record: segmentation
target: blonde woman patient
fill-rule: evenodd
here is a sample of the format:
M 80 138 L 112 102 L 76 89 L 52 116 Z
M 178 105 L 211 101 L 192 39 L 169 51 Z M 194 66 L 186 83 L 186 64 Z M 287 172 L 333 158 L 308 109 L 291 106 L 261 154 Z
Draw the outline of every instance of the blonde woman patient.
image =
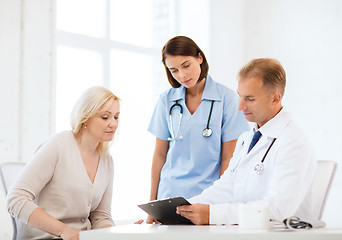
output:
M 111 216 L 111 209 L 113 178 L 113 162 L 109 152 L 109 145 L 113 138 L 118 125 L 120 110 L 119 98 L 104 87 L 98 86 L 87 89 L 76 103 L 71 114 L 71 131 L 64 131 L 53 136 L 40 146 L 33 157 L 26 165 L 23 171 L 11 188 L 7 196 L 7 204 L 9 213 L 19 221 L 17 239 L 59 239 L 70 240 L 79 239 L 79 231 L 115 226 Z

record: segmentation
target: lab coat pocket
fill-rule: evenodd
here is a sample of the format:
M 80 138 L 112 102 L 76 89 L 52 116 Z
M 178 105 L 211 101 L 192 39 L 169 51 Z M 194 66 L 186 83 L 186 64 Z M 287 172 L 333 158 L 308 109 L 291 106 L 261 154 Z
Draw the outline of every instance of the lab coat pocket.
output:
M 267 188 L 268 190 L 268 183 L 269 185 L 271 175 L 269 174 L 272 172 L 270 164 L 265 163 L 265 164 L 262 171 L 258 172 L 254 169 L 256 169 L 256 165 L 260 163 L 258 162 L 250 166 L 249 173 L 250 171 L 249 178 L 249 183 L 246 190 L 249 201 L 257 200 L 262 198 L 266 193 Z

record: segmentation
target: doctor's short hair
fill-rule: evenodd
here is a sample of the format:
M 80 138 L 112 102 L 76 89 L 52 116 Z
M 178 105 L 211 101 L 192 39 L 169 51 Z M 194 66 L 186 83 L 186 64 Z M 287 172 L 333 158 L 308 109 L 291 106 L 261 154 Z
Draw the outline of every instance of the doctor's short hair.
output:
M 168 55 L 177 56 L 188 56 L 197 57 L 201 55 L 203 59 L 203 61 L 200 66 L 201 68 L 201 73 L 198 82 L 202 81 L 208 75 L 209 67 L 208 63 L 204 54 L 202 51 L 193 40 L 185 36 L 177 36 L 173 38 L 172 38 L 166 43 L 162 49 L 162 61 L 164 65 L 168 80 L 172 87 L 177 88 L 181 86 L 181 85 L 172 75 L 165 63 L 165 61 Z
M 277 89 L 283 97 L 285 92 L 286 80 L 286 74 L 284 69 L 279 61 L 275 59 L 267 58 L 261 58 L 252 60 L 243 67 L 240 71 L 238 75 L 239 81 L 251 77 L 261 77 L 263 80 L 263 86 L 269 87 L 272 89 Z
M 119 101 L 121 100 L 108 89 L 102 86 L 95 86 L 86 90 L 80 97 L 75 104 L 72 111 L 70 118 L 71 127 L 74 134 L 78 134 L 83 132 L 85 128 L 85 124 L 89 118 L 94 117 L 100 110 L 101 112 L 102 107 L 108 103 L 112 103 L 115 101 Z M 107 154 L 109 148 L 110 142 L 100 142 L 97 148 L 100 154 Z

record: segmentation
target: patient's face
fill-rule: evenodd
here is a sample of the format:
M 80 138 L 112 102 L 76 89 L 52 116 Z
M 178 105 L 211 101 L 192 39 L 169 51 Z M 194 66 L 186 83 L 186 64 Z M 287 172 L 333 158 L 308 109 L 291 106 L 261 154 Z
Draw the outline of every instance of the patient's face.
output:
M 96 115 L 88 119 L 87 124 L 86 132 L 92 137 L 94 138 L 94 141 L 111 141 L 118 126 L 119 119 L 120 109 L 119 101 L 115 100 L 111 102 L 107 102 L 100 110 Z

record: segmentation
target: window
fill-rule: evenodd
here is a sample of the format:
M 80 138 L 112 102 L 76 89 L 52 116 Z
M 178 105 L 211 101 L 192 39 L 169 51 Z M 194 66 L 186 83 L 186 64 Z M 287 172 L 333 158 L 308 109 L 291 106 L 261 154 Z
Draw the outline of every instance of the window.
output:
M 70 129 L 69 118 L 73 105 L 84 90 L 95 85 L 103 85 L 109 88 L 122 99 L 120 124 L 111 151 L 114 161 L 113 217 L 115 220 L 136 218 L 146 216 L 136 205 L 149 200 L 151 162 L 154 145 L 154 137 L 146 131 L 157 98 L 161 92 L 169 87 L 161 62 L 160 52 L 162 47 L 171 35 L 170 12 L 172 1 L 164 0 L 148 0 L 144 1 L 136 0 L 58 0 L 56 4 L 56 132 Z

